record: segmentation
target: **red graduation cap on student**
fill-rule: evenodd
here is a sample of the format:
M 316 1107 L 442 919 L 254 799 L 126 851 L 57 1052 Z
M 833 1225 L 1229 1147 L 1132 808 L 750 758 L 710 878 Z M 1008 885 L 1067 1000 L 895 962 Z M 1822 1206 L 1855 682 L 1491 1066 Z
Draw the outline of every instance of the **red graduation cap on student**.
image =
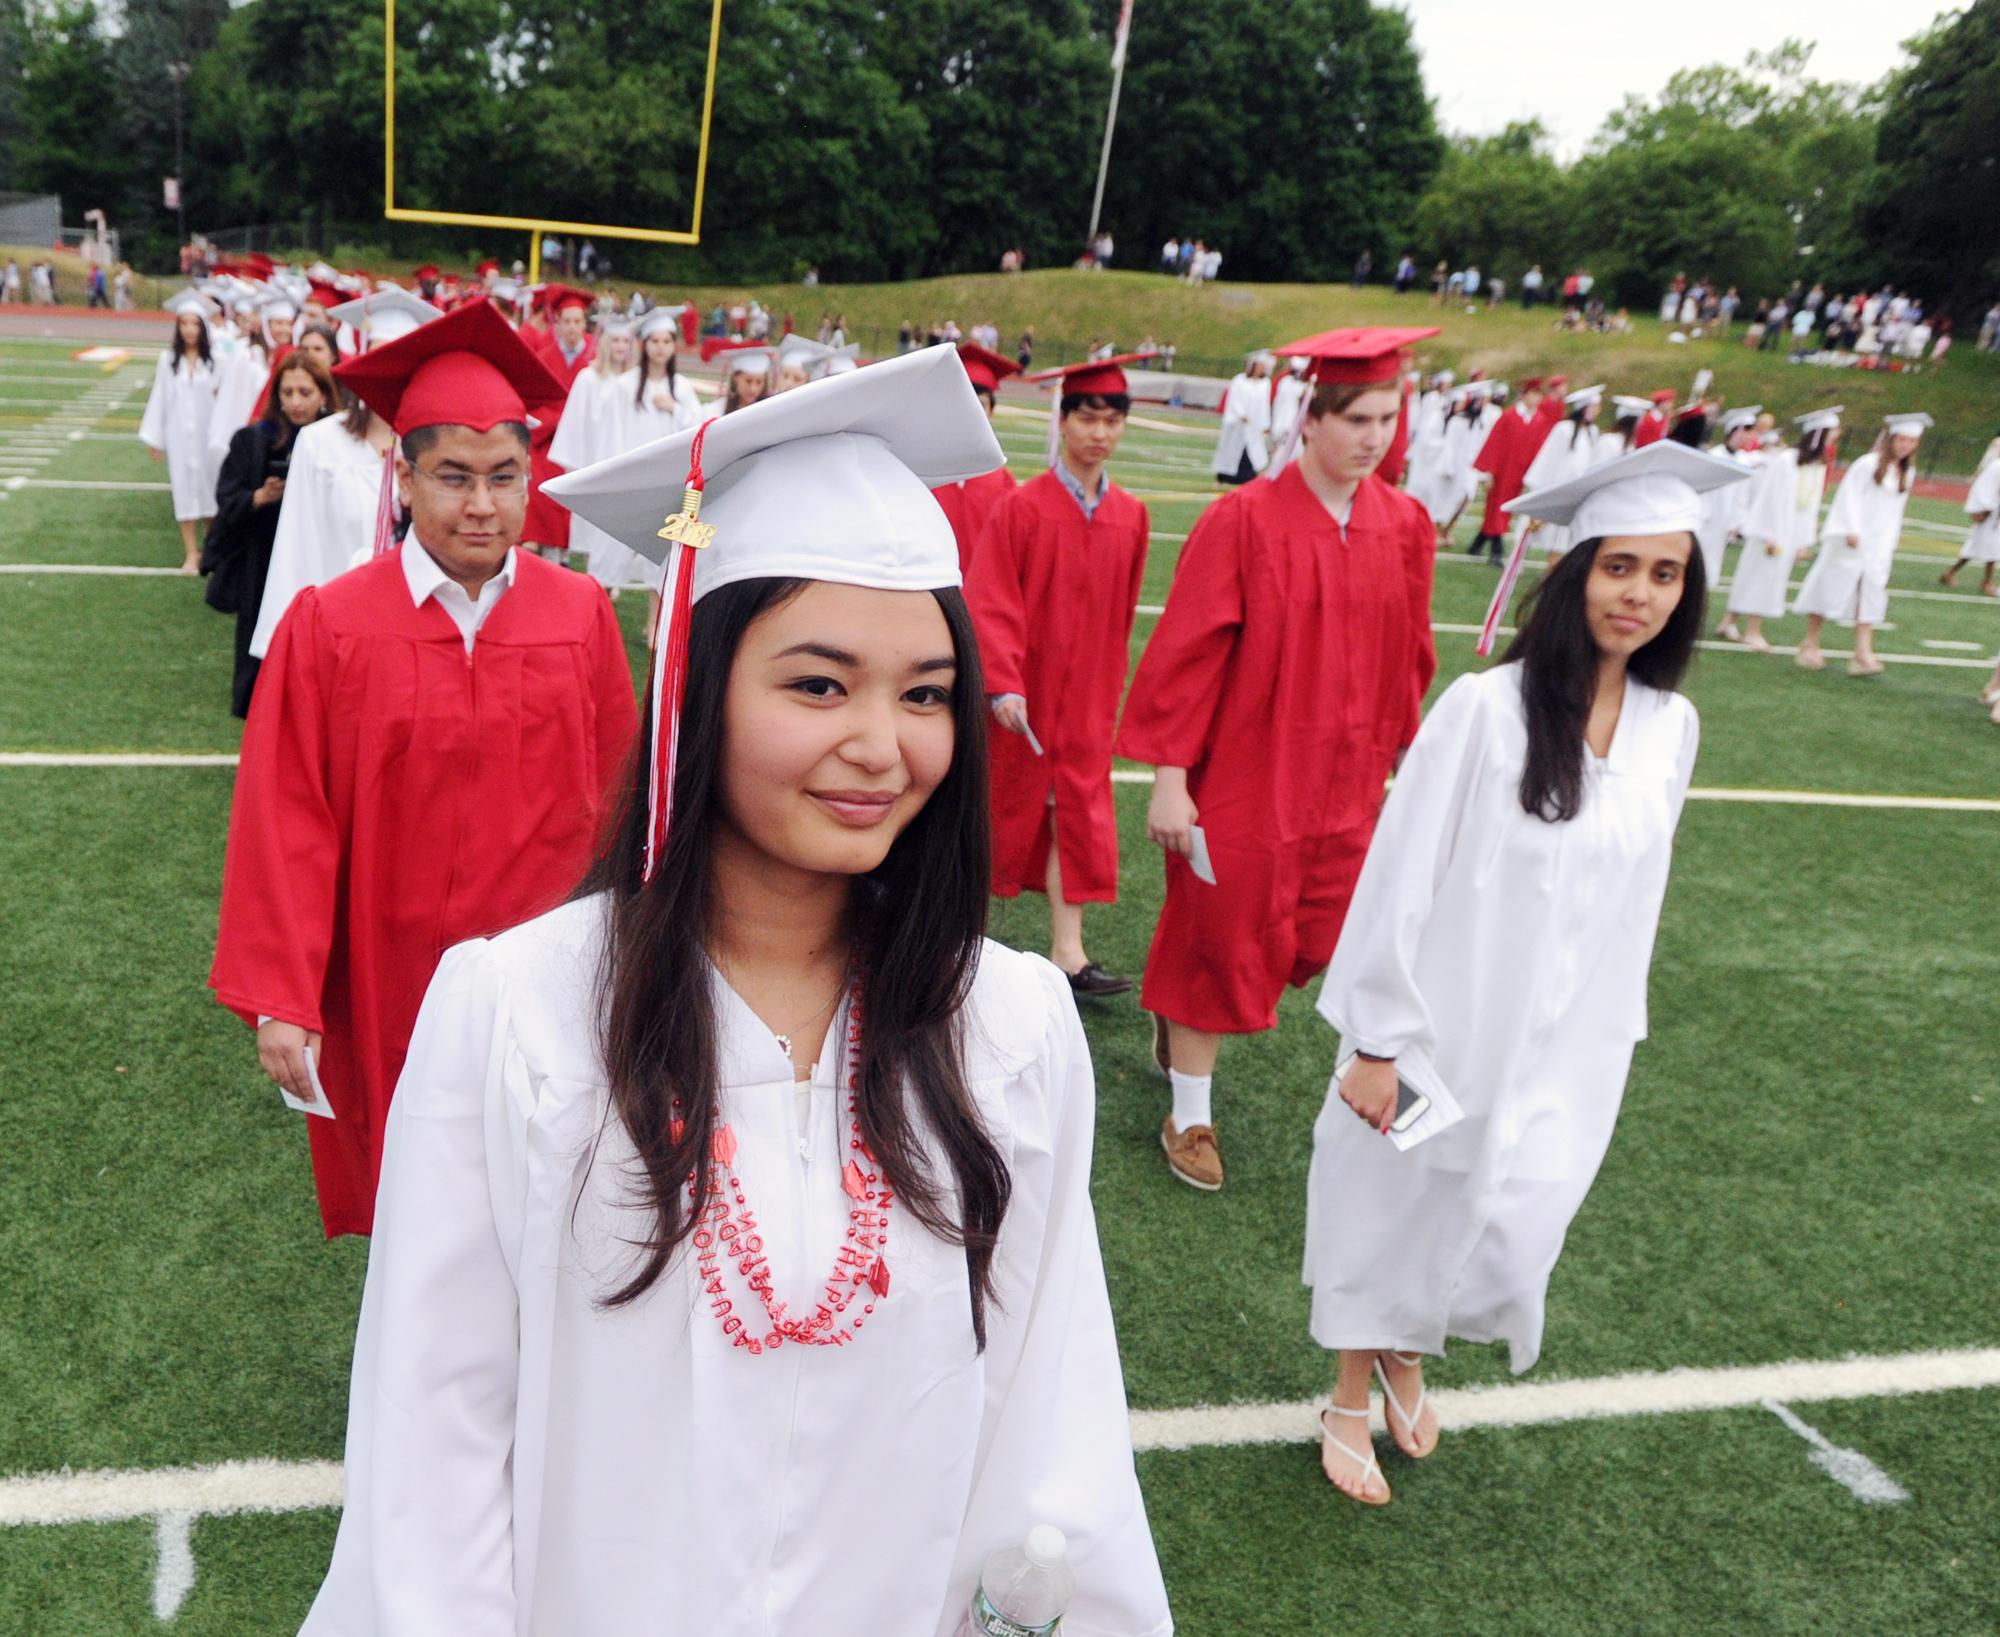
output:
M 588 311 L 594 304 L 595 297 L 586 292 L 566 285 L 551 283 L 542 287 L 536 298 L 538 306 L 549 316 L 553 317 L 568 309 L 579 308 Z
M 1673 388 L 1657 390 L 1650 395 L 1650 401 L 1663 409 L 1674 405 L 1679 395 Z
M 1143 361 L 1151 355 L 1134 353 L 1056 367 L 1024 375 L 1023 380 L 1037 382 L 1056 381 L 1055 400 L 1051 406 L 1046 451 L 1047 465 L 1054 467 L 1060 445 L 1060 407 L 1062 399 L 1074 396 L 1129 395 L 1129 382 L 1122 366 Z
M 481 301 L 427 322 L 410 333 L 338 365 L 334 376 L 391 425 L 399 438 L 427 426 L 455 425 L 483 433 L 504 422 L 529 422 L 531 408 L 560 408 L 565 389 L 489 301 Z M 393 449 L 387 462 L 377 520 L 376 556 L 394 547 Z
M 959 343 L 958 352 L 974 389 L 996 394 L 1000 380 L 1022 373 L 1021 366 L 1014 360 L 976 343 Z
M 332 285 L 315 280 L 309 283 L 309 299 L 328 309 L 346 300 L 345 295 Z
M 411 277 L 418 282 L 437 282 L 442 276 L 440 269 L 433 264 L 427 263 L 413 270 Z
M 497 275 L 500 270 L 500 265 L 497 260 L 488 259 L 480 261 L 476 266 L 475 271 L 476 276 L 483 279 L 490 275 Z
M 1405 361 L 1416 344 L 1442 333 L 1438 327 L 1365 326 L 1331 330 L 1275 348 L 1277 356 L 1309 360 L 1309 377 L 1314 385 L 1399 387 Z M 1279 430 L 1280 441 L 1264 471 L 1274 481 L 1293 459 L 1312 400 L 1311 393 L 1302 397 L 1294 424 Z

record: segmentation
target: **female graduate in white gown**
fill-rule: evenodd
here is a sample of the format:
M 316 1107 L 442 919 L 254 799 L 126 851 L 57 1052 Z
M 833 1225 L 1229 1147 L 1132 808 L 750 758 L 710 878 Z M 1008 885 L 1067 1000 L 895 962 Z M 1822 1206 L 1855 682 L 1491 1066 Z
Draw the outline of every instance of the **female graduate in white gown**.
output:
M 259 403 L 270 380 L 274 362 L 292 347 L 300 310 L 288 298 L 279 293 L 261 302 L 253 327 L 230 352 L 223 365 L 215 412 L 211 419 L 210 442 L 218 451 L 218 466 L 236 432 L 256 418 Z
M 1820 643 L 1823 624 L 1828 618 L 1855 625 L 1855 646 L 1848 668 L 1851 675 L 1877 675 L 1886 667 L 1873 650 L 1873 629 L 1887 617 L 1889 580 L 1914 473 L 1914 458 L 1922 432 L 1932 421 L 1927 414 L 1889 416 L 1872 449 L 1855 461 L 1845 474 L 1822 527 L 1820 550 L 1797 595 L 1793 610 L 1807 617 L 1807 628 L 1794 661 L 1805 669 L 1823 669 L 1825 662 Z
M 202 531 L 216 510 L 216 485 L 222 457 L 211 447 L 209 431 L 222 376 L 209 325 L 215 304 L 191 289 L 167 304 L 176 314 L 175 340 L 159 355 L 154 382 L 137 436 L 168 469 L 174 513 L 184 548 L 183 574 L 194 574 L 198 570 Z
M 954 350 L 939 347 L 814 384 L 548 485 L 570 509 L 645 551 L 699 464 L 715 538 L 692 562 L 689 624 L 670 616 L 654 676 L 653 723 L 621 824 L 584 895 L 537 920 L 449 952 L 431 984 L 392 1108 L 355 1358 L 341 1531 L 305 1637 L 780 1637 L 809 1631 L 930 1637 L 957 1632 L 986 1556 L 1044 1522 L 1064 1530 L 1077 1583 L 1065 1630 L 1124 1637 L 1172 1630 L 1140 1492 L 1089 1192 L 1094 1082 L 1067 980 L 1044 960 L 987 943 L 984 700 L 951 528 L 928 488 L 998 466 L 1002 457 Z
M 615 381 L 611 397 L 615 447 L 606 453 L 623 453 L 693 427 L 704 417 L 703 405 L 691 382 L 678 371 L 678 310 L 656 308 L 637 323 L 638 362 Z M 588 570 L 613 593 L 627 585 L 645 586 L 650 592 L 658 577 L 645 560 L 608 535 L 593 529 L 594 543 Z M 572 527 L 586 527 L 580 518 Z
M 1220 435 L 1212 459 L 1212 471 L 1219 482 L 1234 485 L 1249 481 L 1264 470 L 1269 458 L 1269 440 L 1272 429 L 1269 354 L 1260 353 L 1250 357 L 1245 370 L 1230 380 L 1222 407 Z
M 1422 1355 L 1443 1353 L 1448 1337 L 1508 1343 L 1513 1370 L 1529 1370 L 1541 1352 L 1547 1279 L 1613 1134 L 1633 1047 L 1647 1035 L 1646 983 L 1676 827 L 1698 748 L 1697 713 L 1677 688 L 1703 628 L 1704 582 L 1693 550 L 1701 487 L 1738 480 L 1717 458 L 1659 443 L 1513 506 L 1573 526 L 1580 542 L 1546 572 L 1516 642 L 1497 666 L 1451 684 L 1422 726 L 1390 792 L 1318 1004 L 1340 1035 L 1343 1073 L 1330 1088 L 1314 1132 L 1304 1276 L 1312 1291 L 1312 1337 L 1342 1355 L 1331 1416 L 1322 1418 L 1323 1468 L 1346 1493 L 1376 1505 L 1389 1499 L 1365 1429 L 1371 1371 L 1382 1373 L 1393 1437 L 1413 1457 L 1430 1453 L 1438 1434 L 1423 1399 Z M 1384 1133 L 1396 1116 L 1399 1065 L 1413 1082 L 1436 1078 L 1461 1106 L 1463 1119 L 1400 1152 Z
M 629 445 L 624 440 L 626 379 L 637 357 L 633 322 L 621 317 L 608 320 L 601 327 L 595 357 L 573 382 L 549 450 L 550 458 L 565 470 L 577 470 L 624 452 Z M 588 573 L 608 590 L 615 591 L 634 579 L 632 554 L 585 519 L 572 519 L 569 551 L 584 554 Z
M 1981 466 L 1969 490 L 1964 508 L 1969 520 L 1968 532 L 1959 557 L 1940 577 L 1940 584 L 1954 586 L 1958 572 L 1968 563 L 1982 564 L 1981 594 L 1995 595 L 1996 567 L 2000 567 L 2000 461 L 1989 461 Z

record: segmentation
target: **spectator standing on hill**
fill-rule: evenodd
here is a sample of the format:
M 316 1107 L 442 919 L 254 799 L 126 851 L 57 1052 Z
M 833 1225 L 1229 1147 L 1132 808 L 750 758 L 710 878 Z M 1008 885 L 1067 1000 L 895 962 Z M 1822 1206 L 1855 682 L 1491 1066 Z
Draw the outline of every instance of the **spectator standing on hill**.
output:
M 1578 274 L 1572 273 L 1565 278 L 1561 287 L 1564 311 L 1575 312 L 1581 304 L 1578 292 Z M 1663 316 L 1671 321 L 1672 314 L 1663 312 Z
M 1449 269 L 1447 261 L 1441 260 L 1435 264 L 1431 274 L 1432 301 L 1434 305 L 1442 305 L 1445 299 L 1447 289 Z
M 1464 271 L 1461 286 L 1461 291 L 1466 300 L 1471 301 L 1478 295 L 1481 285 L 1481 273 L 1475 264 L 1469 263 Z
M 1534 264 L 1523 276 L 1521 283 L 1520 301 L 1524 310 L 1532 310 L 1540 301 L 1544 283 L 1544 277 L 1540 264 Z
M 1497 307 L 1504 302 L 1507 287 L 1504 278 L 1495 276 L 1486 280 L 1487 304 L 1489 310 Z
M 1161 270 L 1170 276 L 1178 272 L 1180 261 L 1180 244 L 1178 238 L 1170 237 L 1163 246 L 1160 260 Z
M 22 286 L 20 271 L 17 261 L 9 256 L 0 272 L 0 304 L 15 304 L 20 302 Z M 1982 335 L 1982 347 L 1986 344 Z
M 1399 295 L 1407 294 L 1415 285 L 1417 278 L 1417 272 L 1413 257 L 1410 253 L 1405 252 L 1400 259 L 1394 277 L 1394 290 Z
M 129 263 L 120 262 L 113 283 L 113 293 L 114 311 L 129 311 L 133 309 L 132 286 L 132 272 Z
M 1354 264 L 1352 282 L 1353 288 L 1359 288 L 1367 283 L 1372 275 L 1373 264 L 1372 251 L 1364 249 L 1357 258 Z
M 1027 325 L 1022 331 L 1017 349 L 1016 356 L 1021 369 L 1025 371 L 1032 367 L 1035 341 L 1034 329 L 1032 325 Z

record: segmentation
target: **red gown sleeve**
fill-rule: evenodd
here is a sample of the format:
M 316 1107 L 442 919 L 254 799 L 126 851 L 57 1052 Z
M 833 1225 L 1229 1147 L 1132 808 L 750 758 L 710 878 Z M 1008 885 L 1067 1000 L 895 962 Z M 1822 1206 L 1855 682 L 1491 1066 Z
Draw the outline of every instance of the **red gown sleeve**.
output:
M 1224 502 L 1210 508 L 1200 519 L 1183 547 L 1163 614 L 1140 662 L 1115 748 L 1119 754 L 1158 766 L 1190 768 L 1205 760 L 1213 722 L 1245 614 L 1241 559 L 1244 507 Z
M 979 645 L 986 694 L 1025 693 L 1026 614 L 1014 518 L 1025 506 L 1010 496 L 994 508 L 981 534 L 964 589 Z
M 321 1002 L 333 935 L 342 842 L 329 791 L 329 744 L 326 705 L 335 657 L 315 591 L 301 592 L 279 625 L 261 671 L 247 726 L 231 811 L 217 946 L 209 981 L 219 1000 L 253 1026 L 263 1014 L 318 1032 L 323 1029 Z
M 1127 614 L 1125 625 L 1125 634 L 1128 650 L 1136 618 L 1137 608 L 1142 592 L 1149 551 L 1150 533 L 1150 518 L 1144 503 L 1137 503 L 1137 547 L 1131 564 L 1126 602 Z
M 1513 436 L 1512 427 L 1519 425 L 1519 417 L 1510 408 L 1504 411 L 1489 432 L 1473 462 L 1474 469 L 1492 475 L 1496 473 L 1504 461 Z

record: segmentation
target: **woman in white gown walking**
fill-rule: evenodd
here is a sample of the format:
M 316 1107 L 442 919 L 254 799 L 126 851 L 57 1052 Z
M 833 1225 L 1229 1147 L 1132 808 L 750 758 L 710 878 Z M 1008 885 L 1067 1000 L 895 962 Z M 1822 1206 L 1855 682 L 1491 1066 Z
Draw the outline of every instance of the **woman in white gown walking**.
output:
M 1341 1036 L 1340 1065 L 1315 1128 L 1304 1267 L 1314 1340 L 1340 1355 L 1331 1407 L 1321 1420 L 1323 1470 L 1348 1495 L 1374 1505 L 1390 1499 L 1366 1429 L 1372 1375 L 1383 1380 L 1392 1437 L 1409 1457 L 1429 1455 L 1438 1436 L 1423 1384 L 1424 1355 L 1443 1353 L 1447 1338 L 1508 1342 L 1513 1370 L 1528 1370 L 1541 1352 L 1547 1279 L 1612 1136 L 1633 1047 L 1647 1035 L 1646 982 L 1678 818 L 1699 740 L 1695 709 L 1677 690 L 1703 628 L 1704 579 L 1694 548 L 1703 492 L 1743 477 L 1717 458 L 1662 442 L 1513 503 L 1512 510 L 1572 527 L 1578 543 L 1546 572 L 1515 643 L 1496 667 L 1455 681 L 1425 720 L 1387 798 L 1318 1006 Z M 1463 1117 L 1401 1149 L 1391 1138 L 1402 1080 L 1448 1091 Z
M 1825 663 L 1820 642 L 1823 625 L 1830 618 L 1855 625 L 1855 646 L 1848 668 L 1850 676 L 1877 675 L 1886 667 L 1873 650 L 1874 629 L 1887 617 L 1889 581 L 1911 487 L 1915 480 L 1914 459 L 1922 432 L 1933 423 L 1930 415 L 1919 412 L 1888 417 L 1872 449 L 1854 462 L 1845 475 L 1822 527 L 1819 553 L 1797 595 L 1794 611 L 1806 616 L 1807 628 L 1794 661 L 1804 669 L 1821 670 Z
M 176 316 L 175 340 L 159 355 L 154 381 L 138 435 L 151 451 L 154 460 L 167 464 L 174 513 L 184 549 L 183 575 L 198 574 L 203 532 L 216 510 L 216 489 L 222 454 L 211 446 L 210 430 L 223 377 L 210 328 L 220 309 L 207 297 L 190 288 L 165 304 Z

